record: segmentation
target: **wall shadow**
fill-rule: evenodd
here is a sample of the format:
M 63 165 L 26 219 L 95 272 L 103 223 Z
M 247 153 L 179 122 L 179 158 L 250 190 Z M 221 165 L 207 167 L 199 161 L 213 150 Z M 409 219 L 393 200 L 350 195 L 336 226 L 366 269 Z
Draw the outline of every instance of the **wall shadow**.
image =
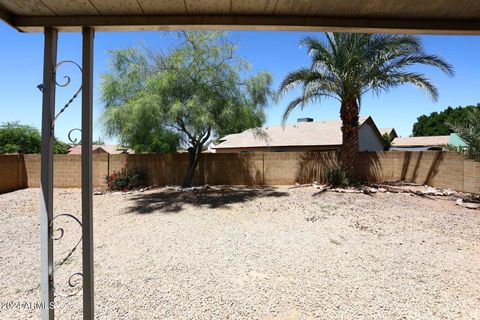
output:
M 201 157 L 194 176 L 193 185 L 202 185 L 206 184 L 215 185 L 264 185 L 263 159 L 263 154 L 240 154 L 236 153 L 228 154 L 219 154 L 203 153 Z M 147 173 L 148 185 L 180 185 L 184 179 L 188 166 L 188 154 L 149 154 L 127 155 L 122 158 L 116 156 L 112 163 L 110 171 L 119 169 L 124 166 L 139 169 Z
M 439 173 L 439 169 L 440 165 L 443 161 L 444 155 L 444 153 L 440 151 L 435 151 L 435 154 L 427 174 L 425 180 L 423 184 L 427 184 L 427 185 L 431 184 L 432 179 Z
M 297 170 L 296 175 L 296 182 L 304 184 L 309 183 L 313 183 L 315 180 L 319 183 L 327 183 L 327 173 L 329 170 L 336 169 L 340 168 L 340 162 L 339 153 L 335 151 L 321 151 L 319 152 L 305 152 L 301 153 Z
M 388 176 L 382 163 L 381 158 L 387 155 L 385 152 L 360 152 L 357 159 L 355 166 L 356 178 L 369 183 L 372 182 L 377 182 L 385 179 L 385 176 Z
M 165 213 L 177 213 L 182 211 L 185 205 L 190 205 L 212 209 L 226 207 L 229 205 L 237 203 L 244 203 L 262 197 L 271 197 L 278 198 L 290 195 L 286 192 L 281 192 L 272 187 L 259 187 L 255 188 L 233 187 L 222 187 L 220 188 L 210 188 L 195 190 L 185 190 L 180 191 L 170 190 L 161 190 L 150 193 L 143 193 L 135 195 L 132 199 L 135 204 L 128 208 L 128 213 L 147 214 L 160 212 Z
M 221 185 L 241 185 L 256 186 L 264 184 L 264 153 L 251 153 L 243 154 L 239 153 L 221 154 L 207 154 L 202 155 L 200 165 L 199 180 L 202 184 Z
M 409 151 L 404 153 L 400 180 L 430 185 L 439 172 L 440 166 L 444 159 L 444 152 L 440 151 L 421 151 L 413 152 Z
M 407 176 L 407 174 L 410 164 L 411 159 L 411 155 L 412 155 L 410 151 L 406 151 L 404 154 L 404 157 L 402 165 L 402 169 L 400 179 L 401 181 L 405 181 Z
M 19 189 L 28 188 L 28 176 L 25 162 L 24 155 L 19 153 L 18 158 L 18 163 L 17 161 L 18 169 L 17 168 L 18 176 L 18 180 L 17 184 Z

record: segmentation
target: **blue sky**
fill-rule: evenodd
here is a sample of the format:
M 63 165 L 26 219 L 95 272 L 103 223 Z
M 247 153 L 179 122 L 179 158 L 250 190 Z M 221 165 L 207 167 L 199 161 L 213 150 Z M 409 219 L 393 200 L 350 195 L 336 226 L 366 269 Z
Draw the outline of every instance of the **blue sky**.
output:
M 407 136 L 411 134 L 412 126 L 418 116 L 441 110 L 449 106 L 470 105 L 480 102 L 480 36 L 421 36 L 427 52 L 440 55 L 454 65 L 456 74 L 452 79 L 437 70 L 429 67 L 420 67 L 416 69 L 427 74 L 439 88 L 440 96 L 438 102 L 434 102 L 419 89 L 407 85 L 390 91 L 378 96 L 367 95 L 363 98 L 361 115 L 371 115 L 379 127 L 395 127 L 400 135 Z M 42 82 L 43 46 L 43 33 L 20 33 L 0 22 L 0 35 L 3 45 L 0 51 L 0 122 L 15 121 L 40 127 L 41 119 L 41 92 L 35 87 Z M 254 31 L 232 31 L 227 34 L 234 41 L 238 43 L 238 54 L 247 59 L 253 67 L 252 72 L 266 70 L 273 74 L 275 89 L 287 73 L 309 63 L 305 50 L 298 45 L 299 40 L 306 35 L 316 35 L 321 37 L 322 33 Z M 174 44 L 173 39 L 162 32 L 98 32 L 95 37 L 94 100 L 94 138 L 104 137 L 99 118 L 103 109 L 99 96 L 99 87 L 102 74 L 108 70 L 108 49 L 113 49 L 137 46 L 141 43 L 159 48 Z M 326 100 L 318 104 L 306 106 L 303 111 L 297 110 L 290 115 L 289 122 L 295 121 L 299 117 L 311 117 L 315 119 L 338 119 L 339 105 L 336 100 Z M 61 33 L 59 38 L 58 61 L 66 59 L 81 63 L 81 35 L 77 33 Z M 65 141 L 68 130 L 80 126 L 80 101 L 76 101 L 59 119 L 56 126 L 56 135 Z M 66 67 L 59 71 L 59 77 L 68 74 L 72 76 L 72 83 L 70 87 L 57 89 L 57 111 L 69 99 L 80 82 L 80 74 L 73 67 Z M 284 97 L 278 104 L 272 104 L 267 110 L 267 125 L 279 124 L 285 105 L 295 96 L 295 92 Z M 104 139 L 108 142 L 114 142 L 114 139 Z

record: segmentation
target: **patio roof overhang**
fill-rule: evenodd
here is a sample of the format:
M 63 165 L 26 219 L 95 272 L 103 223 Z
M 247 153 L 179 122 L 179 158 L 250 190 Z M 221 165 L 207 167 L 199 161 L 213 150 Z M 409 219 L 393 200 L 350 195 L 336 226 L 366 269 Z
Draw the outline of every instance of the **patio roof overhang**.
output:
M 446 34 L 480 34 L 480 1 L 476 0 L 435 0 L 424 1 L 412 0 L 242 0 L 123 0 L 0 0 L 0 18 L 12 26 L 23 32 L 41 32 L 46 27 L 53 27 L 61 31 L 80 31 L 82 26 L 89 26 L 98 31 L 186 29 L 239 29 L 272 30 L 338 31 L 361 32 L 417 33 Z
M 480 34 L 480 0 L 457 0 L 452 5 L 451 0 L 251 0 L 0 0 L 0 19 L 22 32 L 45 32 L 44 56 L 42 120 L 40 231 L 41 237 L 41 298 L 44 306 L 51 306 L 56 292 L 54 282 L 53 239 L 53 223 L 54 217 L 53 202 L 53 147 L 55 115 L 55 87 L 59 85 L 56 81 L 56 68 L 67 60 L 57 63 L 58 31 L 82 31 L 82 61 L 81 65 L 82 81 L 81 93 L 82 101 L 82 125 L 81 129 L 82 161 L 82 205 L 81 209 L 82 243 L 82 272 L 73 274 L 68 280 L 71 288 L 71 277 L 81 275 L 83 295 L 83 320 L 95 319 L 94 289 L 92 167 L 93 60 L 94 31 L 189 29 L 232 29 L 373 32 L 450 34 Z M 44 307 L 42 311 L 42 320 L 54 320 L 54 308 Z

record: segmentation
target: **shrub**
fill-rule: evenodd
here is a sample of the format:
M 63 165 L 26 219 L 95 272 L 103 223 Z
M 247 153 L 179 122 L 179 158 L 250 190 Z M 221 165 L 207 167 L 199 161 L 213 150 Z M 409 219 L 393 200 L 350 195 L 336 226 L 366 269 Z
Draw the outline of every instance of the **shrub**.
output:
M 327 180 L 329 184 L 333 187 L 344 187 L 350 185 L 349 180 L 345 171 L 340 169 L 332 169 L 328 171 L 327 172 Z
M 111 175 L 107 175 L 105 178 L 109 190 L 116 191 L 124 191 L 134 189 L 145 185 L 146 179 L 146 173 L 137 169 L 131 170 L 127 168 L 124 168 L 119 171 L 114 171 Z
M 384 133 L 382 136 L 382 138 L 384 146 L 384 151 L 388 151 L 390 148 L 392 144 L 392 140 L 390 134 L 388 133 Z
M 480 106 L 466 112 L 463 122 L 455 124 L 448 124 L 450 128 L 454 129 L 466 145 L 466 147 L 449 148 L 464 154 L 470 158 L 475 160 L 480 161 Z
M 0 153 L 15 153 L 36 154 L 40 153 L 41 145 L 41 136 L 39 130 L 34 127 L 26 125 L 22 125 L 17 122 L 9 122 L 0 124 Z M 54 142 L 54 154 L 64 154 L 68 153 L 69 145 L 59 140 L 55 139 Z

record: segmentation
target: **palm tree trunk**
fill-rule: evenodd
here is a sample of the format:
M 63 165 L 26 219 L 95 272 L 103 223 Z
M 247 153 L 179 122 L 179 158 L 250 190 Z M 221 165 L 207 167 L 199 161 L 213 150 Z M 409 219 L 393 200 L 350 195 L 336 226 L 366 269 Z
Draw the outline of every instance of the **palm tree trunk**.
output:
M 357 101 L 354 99 L 348 99 L 346 100 L 342 100 L 340 114 L 342 122 L 342 140 L 341 155 L 342 169 L 346 172 L 348 176 L 353 177 L 355 176 L 355 166 L 359 149 L 359 140 L 358 136 L 359 122 L 359 109 Z

